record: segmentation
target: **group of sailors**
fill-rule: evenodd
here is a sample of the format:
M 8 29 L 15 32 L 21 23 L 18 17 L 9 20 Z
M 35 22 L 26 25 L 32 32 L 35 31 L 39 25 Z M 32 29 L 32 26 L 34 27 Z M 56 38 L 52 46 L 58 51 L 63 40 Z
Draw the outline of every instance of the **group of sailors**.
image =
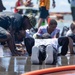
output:
M 47 25 L 43 26 L 39 26 L 36 32 L 33 36 L 30 36 L 30 33 L 31 32 L 27 32 L 27 28 L 30 31 L 30 30 L 32 27 L 34 31 L 36 30 L 33 26 L 33 25 L 30 20 L 29 17 L 28 17 L 24 15 L 22 15 L 19 13 L 21 11 L 19 11 L 15 9 L 15 11 L 18 11 L 19 12 L 14 13 L 6 14 L 8 13 L 0 13 L 0 41 L 2 45 L 7 44 L 11 52 L 11 55 L 14 56 L 18 56 L 25 55 L 22 52 L 17 50 L 16 46 L 16 42 L 21 43 L 23 40 L 24 42 L 24 46 L 25 46 L 29 56 L 31 56 L 31 59 L 32 63 L 42 64 L 44 62 L 47 64 L 51 64 L 55 62 L 57 59 L 56 57 L 59 55 L 66 55 L 68 51 L 68 46 L 70 50 L 70 54 L 74 54 L 73 45 L 73 44 L 75 41 L 75 24 L 73 21 L 70 26 L 70 30 L 66 33 L 66 36 L 60 36 L 60 29 L 58 28 L 57 27 L 58 24 L 56 20 L 55 19 L 51 19 L 46 17 L 48 16 L 48 13 L 47 12 L 49 11 L 45 9 L 49 8 L 48 7 L 46 8 L 42 8 L 41 6 L 40 11 L 40 22 L 39 22 L 41 25 L 41 21 L 42 22 L 44 18 L 42 17 L 44 17 L 48 19 L 47 20 Z M 44 13 L 46 13 L 47 15 L 44 16 L 43 15 L 45 14 L 42 15 L 43 12 L 41 12 L 42 11 L 46 11 L 45 10 L 47 11 Z M 61 47 L 61 51 L 59 54 L 58 52 L 60 45 Z M 53 3 L 55 3 L 54 0 L 53 1 Z M 41 3 L 40 6 L 42 5 Z M 32 0 L 28 0 L 30 1 Z M 53 6 L 55 6 L 54 4 Z M 18 4 L 19 6 L 19 3 Z

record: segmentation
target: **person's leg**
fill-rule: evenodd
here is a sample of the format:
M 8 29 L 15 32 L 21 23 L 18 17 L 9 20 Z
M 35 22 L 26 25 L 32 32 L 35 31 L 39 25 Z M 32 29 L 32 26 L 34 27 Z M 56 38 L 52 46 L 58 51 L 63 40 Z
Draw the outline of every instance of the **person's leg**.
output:
M 17 55 L 18 53 L 17 51 L 16 53 L 16 48 L 15 43 L 10 33 L 7 33 L 7 40 L 6 40 L 9 48 L 11 51 L 12 55 Z
M 48 24 L 50 19 L 48 15 L 46 19 L 46 20 Z
M 28 37 L 26 38 L 24 38 L 24 43 L 26 47 L 27 51 L 30 57 L 32 54 L 32 47 L 34 46 L 35 42 L 34 38 Z
M 21 55 L 19 54 L 21 53 L 17 52 L 14 41 L 11 35 L 8 31 L 1 27 L 0 28 L 0 42 L 7 42 L 8 46 L 11 51 L 12 55 Z
M 39 47 L 35 46 L 33 46 L 32 49 L 31 62 L 33 64 L 39 64 L 39 58 L 38 60 L 39 52 Z
M 42 20 L 48 19 L 46 18 L 50 15 L 49 14 L 48 10 L 46 10 L 46 7 L 41 7 L 40 10 L 40 18 L 38 24 L 38 29 L 40 27 L 42 22 L 44 21 Z
M 41 25 L 43 21 L 43 19 L 41 17 L 38 22 L 38 27 L 37 27 L 38 29 Z
M 44 19 L 45 21 L 45 19 L 40 18 L 38 22 L 38 29 L 40 27 Z M 48 20 L 49 16 L 48 15 L 46 19 L 46 20 L 48 24 Z
M 58 38 L 58 43 L 61 47 L 62 45 L 61 51 L 61 55 L 66 55 L 67 51 L 68 51 L 69 39 L 68 37 L 62 37 Z
M 68 37 L 69 41 L 69 44 L 70 54 L 73 54 L 74 53 L 73 48 L 73 42 L 72 38 Z
M 52 46 L 53 45 L 48 45 L 46 48 L 46 55 L 45 64 L 52 64 L 53 62 L 53 50 L 54 50 Z
M 17 50 L 16 48 L 15 41 L 11 35 L 10 33 L 8 34 L 7 35 L 7 40 L 6 40 L 9 48 L 11 51 L 12 56 L 18 56 L 23 55 L 22 52 Z
M 39 48 L 39 54 L 38 58 L 39 60 L 39 64 L 42 64 L 46 57 L 46 46 L 44 45 L 40 45 Z
M 42 45 L 38 46 L 33 46 L 32 51 L 31 59 L 33 63 L 38 64 L 40 64 L 38 65 L 42 64 L 46 57 L 46 46 L 45 45 Z

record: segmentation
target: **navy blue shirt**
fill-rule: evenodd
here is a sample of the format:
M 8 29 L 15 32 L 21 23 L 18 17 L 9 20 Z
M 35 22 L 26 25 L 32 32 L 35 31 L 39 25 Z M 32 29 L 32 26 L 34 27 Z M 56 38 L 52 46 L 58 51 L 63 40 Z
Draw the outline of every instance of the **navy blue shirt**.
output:
M 0 26 L 7 30 L 7 28 L 8 30 L 11 25 L 14 30 L 18 30 L 21 29 L 22 21 L 22 16 L 20 14 L 16 13 L 0 13 Z

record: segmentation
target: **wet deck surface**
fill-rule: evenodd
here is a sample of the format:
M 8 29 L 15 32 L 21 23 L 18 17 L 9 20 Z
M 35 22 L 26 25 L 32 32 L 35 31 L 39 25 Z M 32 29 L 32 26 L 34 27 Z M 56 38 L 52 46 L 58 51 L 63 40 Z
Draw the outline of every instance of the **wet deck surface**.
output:
M 0 75 L 17 75 L 27 72 L 35 70 L 43 69 L 46 68 L 55 67 L 69 65 L 74 65 L 75 63 L 75 55 L 71 55 L 67 54 L 66 56 L 59 56 L 58 59 L 58 63 L 57 61 L 56 65 L 45 65 L 43 62 L 43 65 L 32 65 L 31 62 L 31 58 L 28 56 L 22 56 L 12 57 L 10 54 L 10 50 L 6 49 L 5 51 L 4 49 L 4 56 L 2 57 L 0 57 Z

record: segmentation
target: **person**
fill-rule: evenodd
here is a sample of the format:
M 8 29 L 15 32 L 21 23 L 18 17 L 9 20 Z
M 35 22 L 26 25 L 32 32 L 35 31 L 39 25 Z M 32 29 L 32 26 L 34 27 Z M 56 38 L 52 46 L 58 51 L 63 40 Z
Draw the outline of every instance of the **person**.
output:
M 47 34 L 51 35 L 50 36 L 50 38 L 58 38 L 60 33 L 60 30 L 61 29 L 57 28 L 57 21 L 53 19 L 52 18 L 49 22 L 48 20 L 48 25 L 44 26 L 40 26 L 36 34 L 35 33 L 33 37 L 36 38 L 45 36 Z M 43 36 L 43 34 L 44 34 L 44 35 Z
M 75 43 L 75 22 L 72 22 L 70 26 L 70 29 L 67 31 L 66 36 L 67 36 L 71 37 L 74 43 Z
M 68 0 L 68 1 L 71 5 L 71 12 L 74 23 L 75 21 L 75 0 Z
M 0 0 L 0 12 L 2 12 L 2 11 L 7 9 L 5 8 L 2 2 L 2 0 Z
M 49 38 L 45 39 L 35 39 L 35 43 L 33 47 L 32 48 L 31 61 L 32 64 L 42 64 L 44 62 L 46 64 L 53 64 L 55 61 L 54 60 L 58 61 L 57 60 L 57 55 L 59 55 L 58 52 L 59 47 L 61 47 L 61 50 L 60 55 L 66 55 L 68 50 L 68 44 L 70 48 L 70 53 L 73 54 L 74 53 L 73 50 L 73 42 L 71 38 L 69 37 L 58 37 L 60 38 L 56 38 L 48 39 Z M 70 42 L 71 45 L 69 45 Z M 46 37 L 48 37 L 47 35 Z
M 25 31 L 26 29 L 30 29 L 32 27 L 30 21 L 28 17 L 24 15 L 24 16 L 19 15 L 21 14 L 15 13 L 11 13 L 9 14 L 5 13 L 1 13 L 0 16 L 0 42 L 7 42 L 8 46 L 11 51 L 11 54 L 12 56 L 21 55 L 21 51 L 20 53 L 16 48 L 15 43 L 15 36 L 14 38 L 15 34 L 20 34 L 21 33 L 20 37 L 22 36 L 22 32 L 24 34 L 23 36 L 24 38 L 25 34 L 24 35 Z
M 23 10 L 21 9 L 17 9 L 18 6 L 22 6 L 24 4 L 23 1 L 24 0 L 17 0 L 17 3 L 16 1 L 14 12 L 16 13 L 23 14 Z
M 35 9 L 26 9 L 25 14 L 29 14 L 30 13 L 36 15 L 37 15 L 38 10 Z M 34 6 L 33 2 L 31 1 L 33 0 L 26 0 L 24 4 L 25 7 L 32 7 L 33 8 Z
M 40 17 L 39 18 L 38 25 L 37 29 L 38 28 L 40 27 L 42 22 L 43 22 L 44 19 L 48 20 L 49 16 L 48 18 L 49 14 L 50 2 L 50 0 L 40 0 L 39 5 Z M 53 4 L 52 5 L 54 9 L 55 6 L 55 0 L 53 0 Z
M 25 0 L 27 1 L 23 4 L 27 7 L 33 7 L 33 2 L 32 4 L 31 0 Z
M 31 1 L 33 0 L 25 0 L 27 1 L 23 4 L 27 7 L 33 7 L 34 6 L 32 2 Z M 26 14 L 33 13 L 32 10 L 33 9 L 26 9 L 26 13 L 25 11 Z

